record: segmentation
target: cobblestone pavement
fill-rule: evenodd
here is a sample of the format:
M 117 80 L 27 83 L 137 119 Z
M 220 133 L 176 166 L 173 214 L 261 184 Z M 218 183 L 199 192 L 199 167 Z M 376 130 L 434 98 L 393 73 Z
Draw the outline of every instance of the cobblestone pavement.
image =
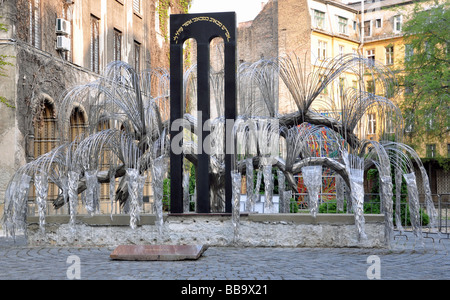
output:
M 415 238 L 408 233 L 408 239 L 404 236 L 396 236 L 391 249 L 323 248 L 250 248 L 228 247 L 210 247 L 198 261 L 165 262 L 140 262 L 112 261 L 109 256 L 114 248 L 64 248 L 46 247 L 42 248 L 28 247 L 23 237 L 18 237 L 15 243 L 10 239 L 0 236 L 0 279 L 77 279 L 91 280 L 104 279 L 167 279 L 184 280 L 188 279 L 255 280 L 269 280 L 286 279 L 290 280 L 313 279 L 337 280 L 342 279 L 368 279 L 368 275 L 377 279 L 450 279 L 450 260 L 448 252 L 450 245 L 450 239 L 441 239 L 433 234 L 434 241 L 430 238 L 424 239 L 424 247 L 417 243 Z

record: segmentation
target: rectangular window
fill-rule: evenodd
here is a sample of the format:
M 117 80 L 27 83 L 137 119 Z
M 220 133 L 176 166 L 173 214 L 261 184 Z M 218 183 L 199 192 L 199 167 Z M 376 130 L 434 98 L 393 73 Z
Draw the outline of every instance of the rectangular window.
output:
M 394 26 L 393 31 L 396 32 L 401 32 L 402 28 L 402 16 L 400 15 L 396 15 L 398 16 L 394 16 Z
M 321 85 L 325 83 L 324 82 L 326 81 L 326 76 L 322 75 L 320 75 L 320 81 Z M 323 94 L 328 94 L 327 86 L 325 84 L 325 86 L 322 91 Z
M 386 125 L 385 132 L 389 134 L 395 133 L 394 126 L 394 119 L 392 113 L 388 113 L 386 117 Z
M 321 11 L 317 10 L 314 10 L 314 24 L 316 28 L 320 29 L 324 29 L 324 27 L 325 13 Z
M 370 37 L 372 34 L 372 23 L 369 19 L 369 21 L 365 21 L 364 24 L 364 35 L 368 37 Z
M 414 111 L 410 109 L 407 109 L 405 113 L 405 131 L 406 133 L 410 133 L 413 132 L 414 128 L 414 120 L 415 116 L 414 115 Z
M 426 157 L 429 158 L 435 158 L 436 156 L 436 144 L 427 144 L 426 147 Z
M 407 76 L 405 76 L 404 79 L 404 91 L 405 95 L 411 95 L 414 91 L 414 87 L 413 83 L 409 77 Z
M 371 60 L 373 63 L 375 60 L 375 49 L 370 49 L 366 51 L 367 59 Z
M 318 50 L 317 55 L 318 53 L 318 59 L 322 60 L 326 58 L 327 56 L 327 42 L 318 40 Z
M 434 116 L 433 112 L 429 112 L 424 115 L 425 119 L 425 125 L 426 131 L 430 131 L 434 130 L 436 125 L 435 123 Z
M 338 32 L 342 34 L 347 34 L 348 32 L 347 28 L 348 24 L 348 18 L 338 17 Z
M 450 131 L 450 120 L 447 116 L 446 120 L 445 125 L 444 125 L 447 131 Z M 447 108 L 444 108 L 446 112 L 446 115 L 449 116 L 450 116 L 450 106 L 448 103 L 446 107 Z
M 414 50 L 413 45 L 409 44 L 405 44 L 405 61 L 410 61 L 414 53 Z
M 40 4 L 40 0 L 30 0 L 29 3 L 29 42 L 32 46 L 39 48 L 41 48 L 41 27 Z
M 366 92 L 370 93 L 375 94 L 375 88 L 374 81 L 372 80 L 370 80 L 366 82 Z
M 114 50 L 114 58 L 113 56 L 114 61 L 120 61 L 121 59 L 121 55 L 122 37 L 122 32 L 116 29 L 114 29 L 114 46 L 113 44 Z
M 386 47 L 386 65 L 390 65 L 394 64 L 394 47 L 392 46 L 388 47 Z
M 427 60 L 429 60 L 431 58 L 432 50 L 429 42 L 427 41 L 425 41 L 425 45 L 424 50 L 426 55 L 425 55 Z
M 345 49 L 343 45 L 339 45 L 338 47 L 339 51 L 339 55 L 342 55 L 340 56 L 344 55 Z
M 139 42 L 135 41 L 134 44 L 134 53 L 135 65 L 134 63 L 135 70 L 138 74 L 140 71 L 141 53 L 141 45 Z
M 375 27 L 377 28 L 381 28 L 382 26 L 382 19 L 380 18 L 381 19 L 376 19 L 375 22 Z
M 141 1 L 139 0 L 133 0 L 133 11 L 139 13 L 141 12 Z
M 99 19 L 91 14 L 91 18 L 90 39 L 90 55 L 91 71 L 96 72 L 94 73 L 99 73 L 100 68 L 99 49 L 100 44 L 99 37 Z
M 345 79 L 344 77 L 340 77 L 339 80 L 339 95 L 342 99 L 344 97 L 345 87 Z
M 376 115 L 374 113 L 370 113 L 369 115 L 368 113 L 368 134 L 375 134 L 376 132 Z

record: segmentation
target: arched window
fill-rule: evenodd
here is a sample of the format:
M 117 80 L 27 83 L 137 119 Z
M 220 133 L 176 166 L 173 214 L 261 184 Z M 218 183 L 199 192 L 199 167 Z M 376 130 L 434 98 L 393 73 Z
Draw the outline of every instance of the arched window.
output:
M 72 111 L 72 113 L 70 119 L 70 140 L 74 142 L 75 138 L 85 133 L 86 128 L 87 126 L 85 114 L 81 108 L 79 107 L 75 107 Z
M 53 107 L 53 105 L 49 103 L 49 101 L 45 100 L 43 107 L 41 111 L 40 120 L 35 124 L 34 131 L 34 157 L 36 158 L 52 150 L 57 144 L 58 140 L 56 134 L 56 121 L 57 121 Z
M 56 127 L 57 120 L 54 108 L 51 100 L 47 99 L 43 100 L 40 113 L 34 125 L 34 157 L 36 158 L 50 151 L 57 146 L 58 142 Z M 48 193 L 47 201 L 52 201 L 57 198 L 59 193 L 59 189 L 57 185 L 53 183 L 49 182 Z M 36 195 L 34 187 L 31 191 L 31 198 L 35 198 Z M 47 209 L 50 210 L 52 206 L 47 204 Z

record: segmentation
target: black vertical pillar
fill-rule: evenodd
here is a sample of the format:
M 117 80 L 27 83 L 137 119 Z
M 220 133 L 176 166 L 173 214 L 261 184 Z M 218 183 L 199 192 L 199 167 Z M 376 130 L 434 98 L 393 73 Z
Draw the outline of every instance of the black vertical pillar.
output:
M 171 32 L 170 31 L 171 45 L 170 61 L 171 81 L 170 85 L 171 91 L 171 132 L 171 139 L 182 133 L 182 128 L 172 127 L 175 121 L 183 117 L 183 65 L 182 61 L 183 55 L 182 45 L 187 38 L 194 38 L 197 42 L 197 108 L 199 112 L 198 129 L 199 135 L 198 139 L 197 162 L 196 182 L 197 190 L 197 213 L 210 213 L 210 195 L 209 190 L 210 186 L 209 169 L 210 160 L 209 151 L 210 145 L 205 145 L 204 141 L 210 133 L 210 128 L 204 124 L 210 119 L 210 84 L 209 79 L 210 57 L 210 41 L 216 37 L 222 37 L 225 45 L 225 119 L 234 121 L 236 116 L 236 15 L 233 11 L 228 13 L 184 14 L 170 16 Z M 183 213 L 182 173 L 183 154 L 173 150 L 173 146 L 179 149 L 179 145 L 172 145 L 172 149 L 170 157 L 171 185 L 171 213 Z M 226 151 L 225 164 L 225 211 L 231 213 L 232 184 L 231 180 L 232 154 Z M 226 131 L 225 136 L 229 138 L 232 134 Z M 226 140 L 225 145 L 232 141 Z
M 225 68 L 224 72 L 225 80 L 225 93 L 224 97 L 225 101 L 225 119 L 227 123 L 235 120 L 237 112 L 236 101 L 237 97 L 236 70 L 236 41 L 233 40 L 225 44 Z M 228 214 L 232 212 L 232 181 L 231 177 L 232 161 L 233 156 L 230 151 L 226 151 L 225 160 L 225 210 Z M 232 139 L 232 132 L 225 131 L 225 139 Z M 224 145 L 233 145 L 233 141 L 229 140 L 225 140 Z M 233 30 L 233 36 L 237 36 L 236 27 L 229 30 Z M 230 150 L 234 151 L 234 147 L 232 146 Z
M 210 134 L 210 130 L 205 130 L 205 124 L 210 118 L 210 84 L 209 80 L 210 58 L 209 40 L 204 37 L 197 38 L 197 85 L 197 110 L 202 113 L 198 115 L 198 126 L 202 126 L 202 128 L 198 128 L 199 133 L 201 130 L 201 137 L 198 137 L 198 145 L 197 156 L 198 160 L 196 174 L 197 204 L 197 213 L 210 213 L 210 195 L 209 191 L 210 187 L 209 170 L 210 159 L 209 152 L 209 145 L 205 144 L 206 137 Z
M 170 44 L 170 52 L 171 62 L 177 62 L 170 64 L 170 72 L 171 76 L 170 79 L 170 114 L 171 122 L 170 135 L 172 139 L 176 136 L 182 133 L 183 129 L 179 127 L 172 128 L 174 121 L 183 117 L 184 110 L 183 101 L 183 55 L 182 44 Z M 182 181 L 183 167 L 183 155 L 175 154 L 176 150 L 178 154 L 179 150 L 171 149 L 175 146 L 171 144 L 170 165 L 170 174 L 171 182 L 170 191 L 171 195 L 170 210 L 173 213 L 183 213 L 183 199 L 182 197 L 183 193 Z M 181 147 L 181 144 L 176 146 Z

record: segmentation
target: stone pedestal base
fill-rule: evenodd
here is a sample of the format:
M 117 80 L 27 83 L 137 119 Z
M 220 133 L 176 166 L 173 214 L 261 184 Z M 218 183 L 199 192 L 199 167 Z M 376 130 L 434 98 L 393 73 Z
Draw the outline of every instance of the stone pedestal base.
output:
M 168 261 L 191 260 L 197 260 L 208 247 L 201 245 L 120 245 L 110 254 L 110 258 L 114 260 L 141 261 Z
M 28 222 L 28 242 L 30 246 L 52 245 L 66 247 L 116 247 L 120 245 L 195 245 L 218 246 L 263 247 L 330 247 L 334 248 L 345 247 L 380 248 L 386 248 L 384 215 L 365 215 L 365 230 L 368 238 L 362 241 L 358 240 L 358 233 L 354 220 L 354 216 L 350 214 L 319 214 L 314 218 L 308 214 L 244 214 L 240 216 L 239 238 L 235 240 L 231 215 L 223 214 L 210 215 L 206 214 L 164 215 L 164 224 L 161 232 L 155 224 L 155 215 L 141 215 L 137 229 L 130 229 L 128 216 L 113 216 L 113 219 L 105 215 L 90 217 L 77 216 L 77 223 L 74 230 L 68 223 L 70 217 L 58 216 L 46 218 L 46 232 L 44 236 L 40 231 L 38 217 L 29 217 Z

